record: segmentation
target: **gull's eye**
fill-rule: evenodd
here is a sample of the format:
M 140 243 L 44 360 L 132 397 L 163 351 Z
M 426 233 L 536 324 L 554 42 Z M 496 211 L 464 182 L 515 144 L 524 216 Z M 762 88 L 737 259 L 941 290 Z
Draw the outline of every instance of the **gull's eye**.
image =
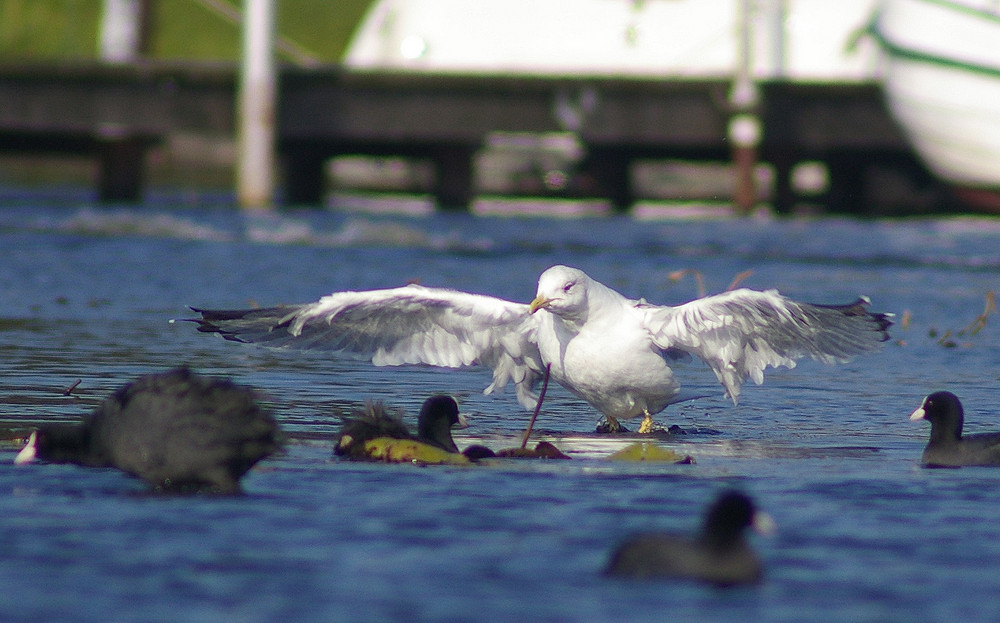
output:
M 569 282 L 563 286 L 563 289 L 564 293 L 569 293 L 573 288 L 576 285 L 575 282 Z

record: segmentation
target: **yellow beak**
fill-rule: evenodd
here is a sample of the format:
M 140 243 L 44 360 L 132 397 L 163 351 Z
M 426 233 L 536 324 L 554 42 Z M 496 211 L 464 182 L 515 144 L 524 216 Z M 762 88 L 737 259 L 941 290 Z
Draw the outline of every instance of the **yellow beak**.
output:
M 541 295 L 539 295 L 530 303 L 529 308 L 530 313 L 533 314 L 539 310 L 548 307 L 552 301 Z

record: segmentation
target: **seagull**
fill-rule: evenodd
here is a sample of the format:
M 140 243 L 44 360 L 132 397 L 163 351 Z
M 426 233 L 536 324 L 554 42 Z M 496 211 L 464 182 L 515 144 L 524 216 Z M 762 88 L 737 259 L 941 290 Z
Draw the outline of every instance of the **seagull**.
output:
M 859 354 L 875 350 L 889 338 L 890 314 L 870 313 L 866 297 L 846 305 L 817 305 L 795 302 L 773 291 L 739 289 L 700 298 L 678 306 L 656 305 L 626 297 L 575 268 L 558 265 L 546 269 L 539 278 L 535 297 L 528 305 L 485 295 L 413 284 L 389 289 L 335 292 L 313 303 L 244 310 L 212 310 L 192 307 L 201 331 L 219 334 L 228 340 L 279 347 L 340 352 L 363 358 L 378 366 L 417 364 L 451 368 L 479 365 L 493 369 L 493 379 L 483 393 L 490 394 L 513 382 L 519 402 L 527 409 L 534 409 L 537 399 L 533 390 L 549 369 L 550 377 L 605 416 L 610 432 L 622 430 L 619 420 L 643 417 L 640 433 L 653 432 L 652 416 L 683 397 L 670 363 L 696 356 L 713 370 L 728 396 L 736 405 L 744 380 L 761 384 L 766 367 L 794 367 L 798 358 L 807 357 L 829 364 L 844 362 Z

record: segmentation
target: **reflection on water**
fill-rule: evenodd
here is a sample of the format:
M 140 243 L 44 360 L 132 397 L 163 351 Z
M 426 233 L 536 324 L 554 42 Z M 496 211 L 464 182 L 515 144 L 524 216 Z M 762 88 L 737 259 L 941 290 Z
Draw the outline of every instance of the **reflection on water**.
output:
M 118 472 L 53 465 L 14 469 L 15 440 L 0 444 L 0 511 L 5 519 L 0 616 L 7 619 L 146 620 L 212 619 L 291 620 L 622 620 L 712 620 L 719 621 L 996 620 L 1000 606 L 981 596 L 996 593 L 1000 571 L 1000 504 L 995 495 L 1000 469 L 923 470 L 916 465 L 928 431 L 906 418 L 927 392 L 947 387 L 964 399 L 970 431 L 1000 429 L 995 416 L 1000 350 L 992 316 L 977 334 L 957 335 L 983 312 L 986 294 L 1000 287 L 1000 221 L 977 219 L 858 221 L 844 219 L 637 221 L 621 216 L 574 220 L 478 218 L 454 213 L 392 218 L 349 213 L 299 212 L 250 217 L 225 210 L 77 209 L 24 205 L 0 210 L 0 428 L 12 439 L 36 422 L 75 419 L 132 377 L 185 363 L 205 373 L 229 376 L 263 390 L 292 439 L 286 451 L 250 472 L 241 499 L 160 498 Z M 612 464 L 602 459 L 626 442 L 592 436 L 596 413 L 560 388 L 552 387 L 537 425 L 540 433 L 574 456 L 573 461 L 513 463 L 468 469 L 353 464 L 334 460 L 330 448 L 340 413 L 369 397 L 404 407 L 412 419 L 430 392 L 453 393 L 472 425 L 456 437 L 460 444 L 516 445 L 528 418 L 509 392 L 493 398 L 481 395 L 491 376 L 484 370 L 380 369 L 355 361 L 236 345 L 194 331 L 186 305 L 237 306 L 311 301 L 333 290 L 390 287 L 413 281 L 529 301 L 539 272 L 555 262 L 575 265 L 626 294 L 670 305 L 696 296 L 695 280 L 670 278 L 679 268 L 697 269 L 709 292 L 721 291 L 739 272 L 753 271 L 742 284 L 820 303 L 844 302 L 862 294 L 900 319 L 884 352 L 835 368 L 807 362 L 792 370 L 770 370 L 763 387 L 748 386 L 735 408 L 703 367 L 693 364 L 677 372 L 711 397 L 670 407 L 656 419 L 694 432 L 661 440 L 662 445 L 696 458 L 695 465 Z M 776 536 L 754 542 L 767 564 L 767 581 L 758 589 L 722 592 L 697 586 L 609 581 L 598 575 L 607 554 L 625 533 L 642 529 L 694 530 L 703 506 L 727 486 L 746 489 L 780 524 Z

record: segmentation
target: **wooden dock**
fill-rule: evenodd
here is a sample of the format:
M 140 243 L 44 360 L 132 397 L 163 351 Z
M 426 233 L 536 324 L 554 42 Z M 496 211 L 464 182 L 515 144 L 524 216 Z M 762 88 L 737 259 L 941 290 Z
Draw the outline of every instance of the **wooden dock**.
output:
M 281 70 L 277 126 L 277 146 L 286 203 L 319 203 L 324 190 L 324 163 L 334 155 L 393 155 L 430 160 L 436 168 L 434 193 L 442 207 L 467 207 L 473 192 L 473 156 L 492 132 L 575 132 L 586 149 L 581 172 L 589 183 L 572 187 L 568 192 L 609 198 L 624 208 L 635 198 L 628 172 L 634 160 L 655 158 L 726 161 L 732 156 L 727 138 L 729 81 L 720 80 L 552 79 L 544 78 L 350 74 L 338 67 Z M 0 66 L 0 152 L 89 154 L 100 160 L 99 197 L 109 201 L 137 201 L 143 193 L 144 153 L 173 133 L 233 136 L 237 68 L 229 65 L 145 64 L 122 66 L 91 64 Z M 778 82 L 761 84 L 761 118 L 764 130 L 758 158 L 775 166 L 775 207 L 787 210 L 797 199 L 788 178 L 793 166 L 802 161 L 824 161 L 830 173 L 830 190 L 821 201 L 831 210 L 864 213 L 879 201 L 910 201 L 904 197 L 884 197 L 885 171 L 896 172 L 914 183 L 921 193 L 932 183 L 887 112 L 879 88 L 873 84 L 802 84 Z

